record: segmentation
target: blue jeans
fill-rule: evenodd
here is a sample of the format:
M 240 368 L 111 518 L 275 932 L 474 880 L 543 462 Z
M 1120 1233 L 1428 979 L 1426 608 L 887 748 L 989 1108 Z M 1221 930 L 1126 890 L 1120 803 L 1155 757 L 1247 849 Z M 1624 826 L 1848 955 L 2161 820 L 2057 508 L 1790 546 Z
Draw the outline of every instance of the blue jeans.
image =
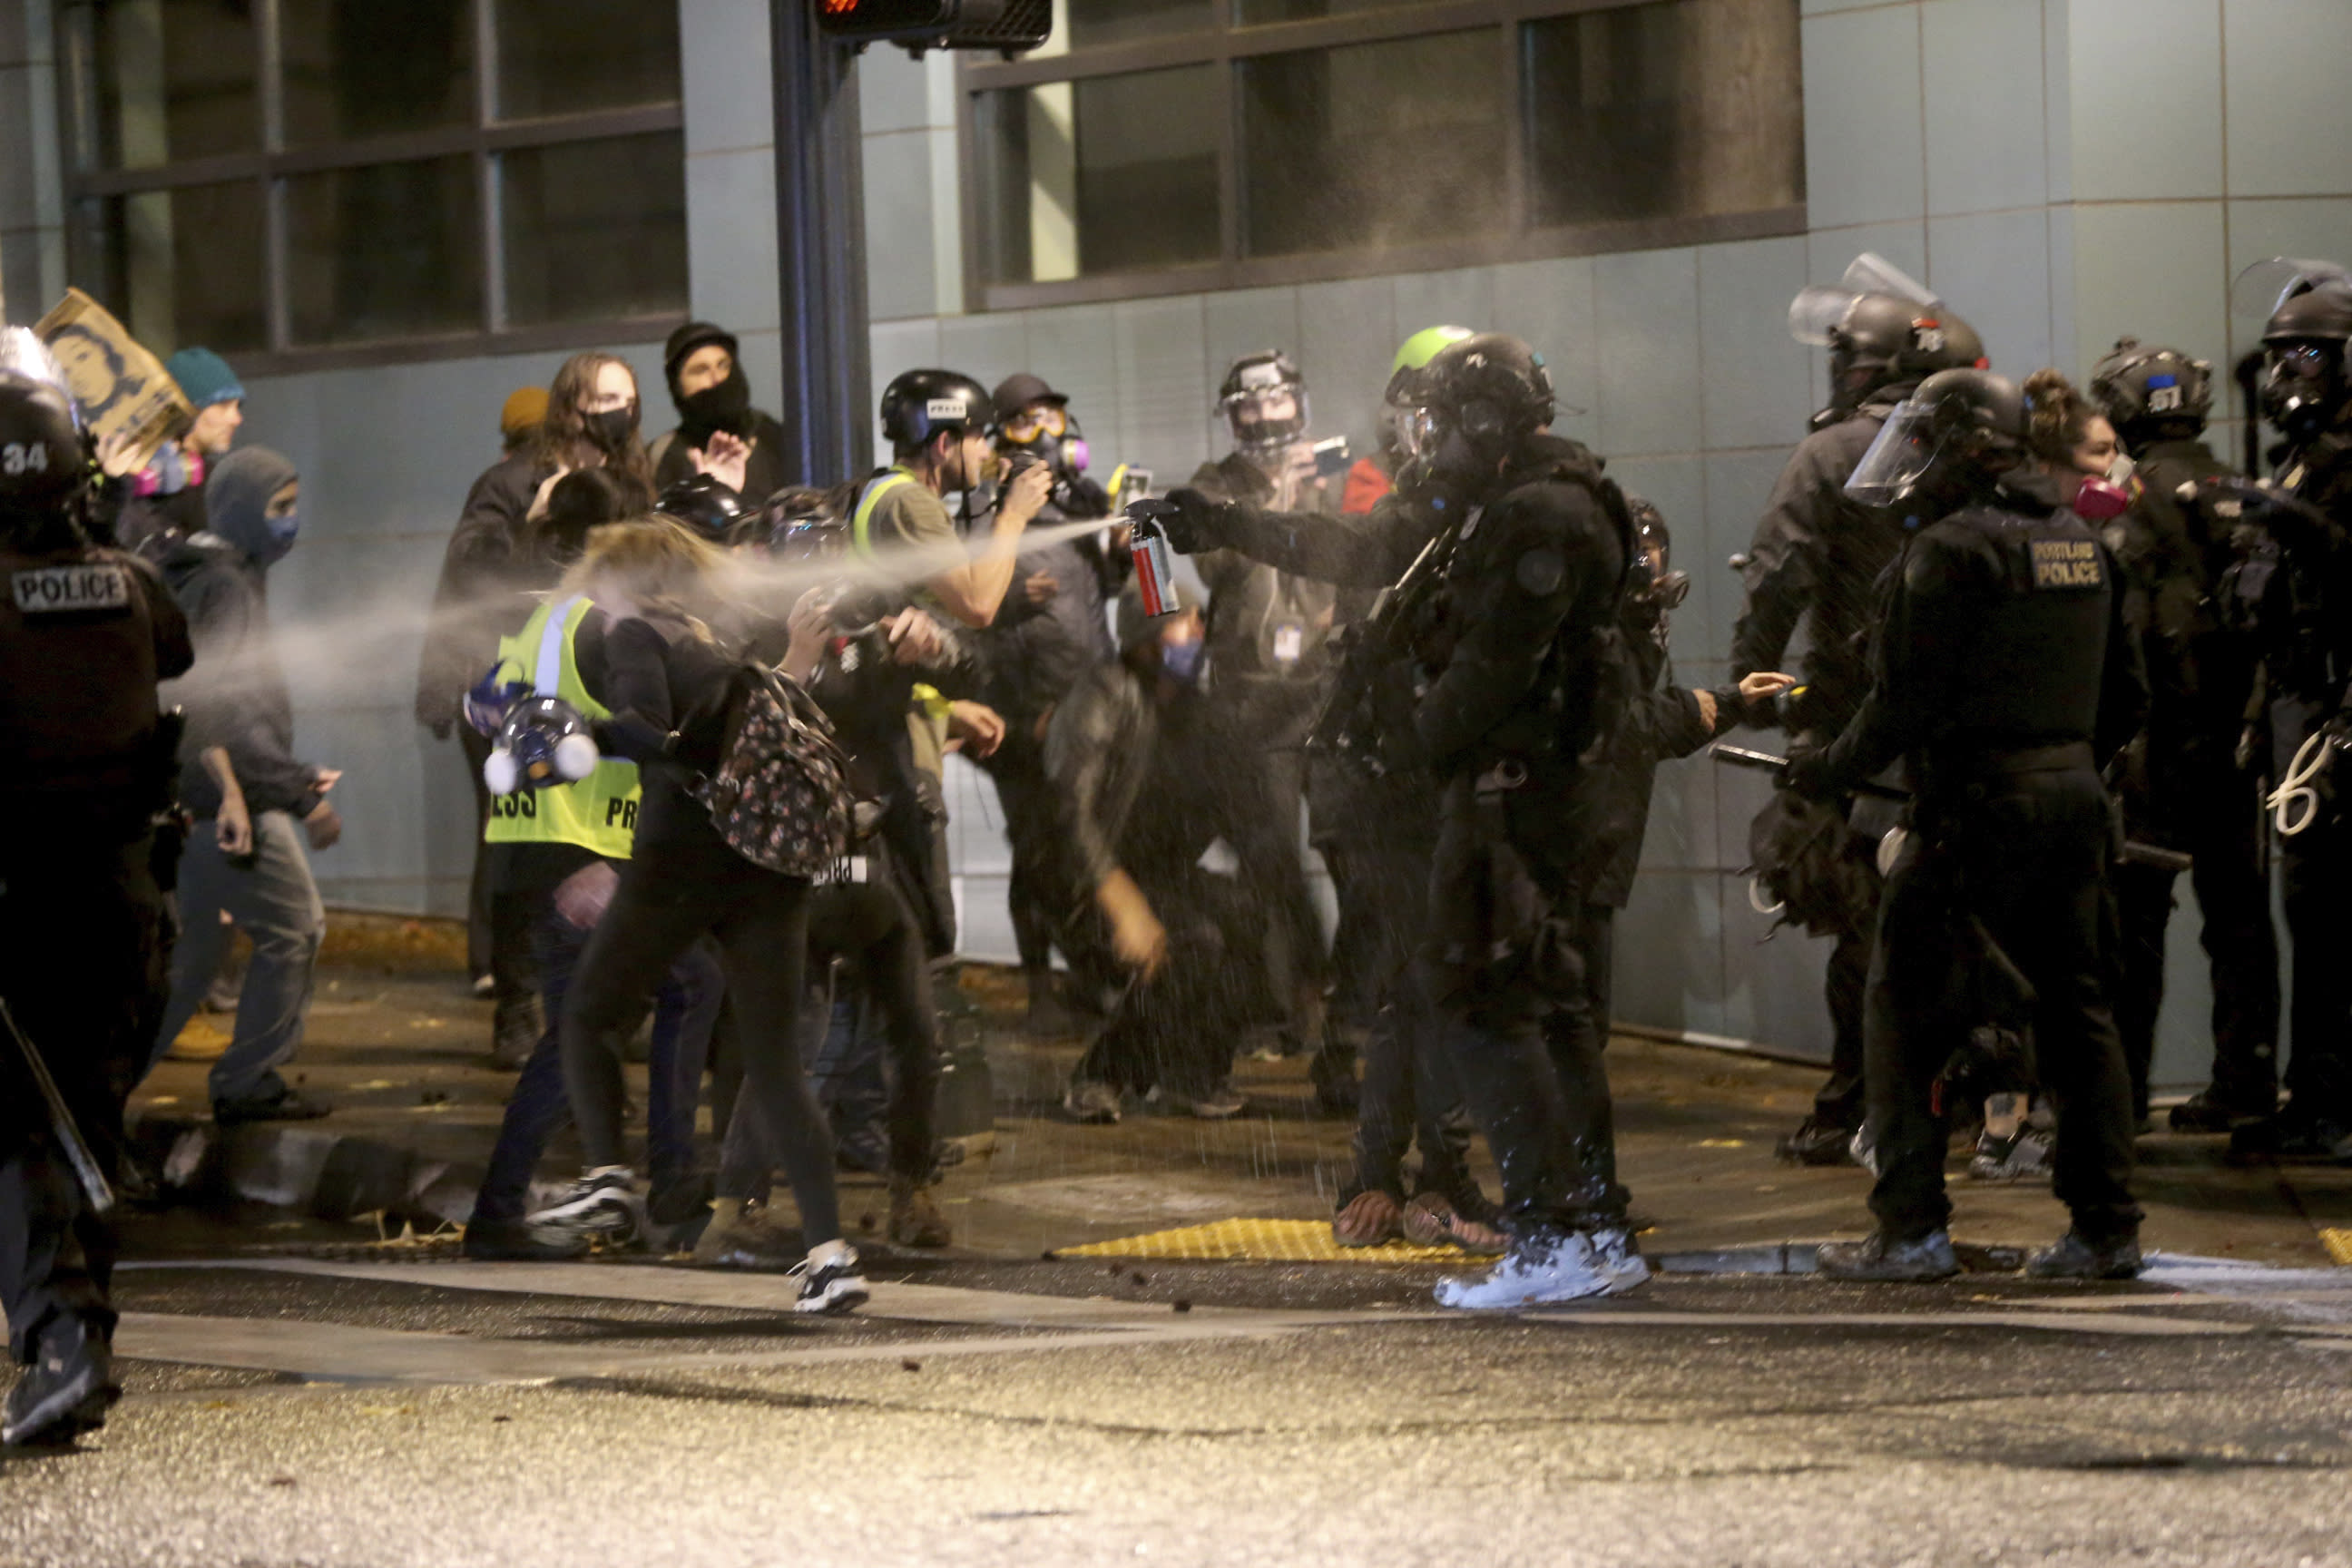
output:
M 545 900 L 535 922 L 535 949 L 546 1026 L 517 1079 L 473 1214 L 476 1220 L 519 1220 L 527 1210 L 530 1180 L 548 1143 L 571 1121 L 557 1023 L 591 932 L 575 926 L 556 910 L 551 895 Z M 689 1179 L 695 1171 L 694 1126 L 700 1082 L 725 985 L 717 956 L 707 940 L 686 950 L 656 993 L 649 1063 L 647 1163 L 656 1208 L 669 1189 Z
M 273 1100 L 287 1091 L 278 1068 L 293 1057 L 299 1044 L 313 988 L 316 959 L 324 932 L 324 910 L 308 863 L 301 827 L 287 811 L 263 811 L 253 816 L 254 853 L 247 862 L 232 861 L 217 847 L 212 821 L 196 823 L 181 860 L 177 895 L 181 931 L 173 954 L 170 998 L 149 1060 L 151 1069 L 194 1015 L 219 966 L 229 935 L 219 917 L 224 909 L 252 942 L 253 955 L 243 984 L 231 1046 L 209 1072 L 213 1103 Z

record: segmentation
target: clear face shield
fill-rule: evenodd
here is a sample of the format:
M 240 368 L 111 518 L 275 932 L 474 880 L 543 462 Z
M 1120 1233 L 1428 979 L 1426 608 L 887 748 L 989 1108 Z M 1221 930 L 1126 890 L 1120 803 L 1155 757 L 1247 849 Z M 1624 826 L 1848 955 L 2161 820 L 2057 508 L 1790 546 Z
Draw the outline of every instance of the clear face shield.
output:
M 2266 321 L 2291 299 L 2312 287 L 2326 282 L 2352 280 L 2352 274 L 2340 265 L 2329 261 L 2273 257 L 2249 265 L 2236 278 L 2231 290 L 2231 309 L 2239 315 Z
M 1789 317 L 1791 334 L 1798 342 L 1817 347 L 1832 347 L 1853 304 L 1868 294 L 1890 295 L 1909 300 L 1924 309 L 1941 309 L 1941 300 L 1925 286 L 1874 253 L 1864 252 L 1851 263 L 1837 286 L 1807 286 L 1792 299 Z
M 1269 452 L 1284 447 L 1305 437 L 1310 427 L 1310 404 L 1305 386 L 1282 380 L 1269 365 L 1267 384 L 1244 386 L 1222 401 L 1222 410 L 1237 447 L 1246 452 Z
M 1936 408 L 1908 399 L 1894 411 L 1844 486 L 1844 493 L 1862 505 L 1874 507 L 1892 506 L 1908 499 L 1937 462 L 1951 434 L 1937 430 Z

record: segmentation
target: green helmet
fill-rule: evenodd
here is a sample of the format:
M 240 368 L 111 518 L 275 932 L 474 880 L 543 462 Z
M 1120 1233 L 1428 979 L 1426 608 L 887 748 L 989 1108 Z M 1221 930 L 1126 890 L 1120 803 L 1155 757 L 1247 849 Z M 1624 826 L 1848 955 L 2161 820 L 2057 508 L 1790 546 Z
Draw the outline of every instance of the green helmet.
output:
M 1391 379 L 1384 398 L 1389 404 L 1402 405 L 1408 400 L 1400 395 L 1405 378 L 1423 368 L 1443 349 L 1475 335 L 1470 329 L 1449 325 L 1439 325 L 1423 329 L 1407 338 L 1399 349 L 1392 363 Z

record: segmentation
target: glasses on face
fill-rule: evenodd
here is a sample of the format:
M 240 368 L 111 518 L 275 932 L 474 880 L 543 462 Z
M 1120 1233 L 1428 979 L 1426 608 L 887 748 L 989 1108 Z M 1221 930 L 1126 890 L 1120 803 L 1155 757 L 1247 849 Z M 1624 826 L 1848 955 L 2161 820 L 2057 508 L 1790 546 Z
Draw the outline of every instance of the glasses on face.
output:
M 2300 375 L 2312 375 L 2324 373 L 2328 366 L 2331 356 L 2329 348 L 2321 344 L 2303 343 L 2274 346 L 2269 351 L 2273 367 Z
M 1003 437 L 1014 445 L 1027 445 L 1045 437 L 1059 437 L 1066 434 L 1068 422 L 1066 411 L 1059 406 L 1042 405 L 1023 410 L 1006 419 L 1002 427 Z

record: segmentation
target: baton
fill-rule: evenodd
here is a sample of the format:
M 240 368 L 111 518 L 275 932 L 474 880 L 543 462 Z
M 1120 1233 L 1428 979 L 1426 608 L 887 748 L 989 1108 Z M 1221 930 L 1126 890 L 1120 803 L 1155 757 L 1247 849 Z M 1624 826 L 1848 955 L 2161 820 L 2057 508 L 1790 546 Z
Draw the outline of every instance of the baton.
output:
M 38 1049 L 23 1032 L 4 998 L 0 998 L 0 1022 L 13 1039 L 45 1102 L 51 1129 L 62 1147 L 71 1169 L 94 1214 L 104 1215 L 115 1205 L 115 1196 Z
M 2177 873 L 2190 870 L 2194 860 L 2189 854 L 2140 841 L 2127 840 L 2121 850 L 2121 860 Z M 1785 770 L 1789 759 L 1761 751 L 1717 743 L 1710 749 L 1718 763 L 1778 773 Z M 1874 782 L 1865 782 L 1856 787 L 1854 793 L 1884 799 L 1909 801 L 1910 792 Z

